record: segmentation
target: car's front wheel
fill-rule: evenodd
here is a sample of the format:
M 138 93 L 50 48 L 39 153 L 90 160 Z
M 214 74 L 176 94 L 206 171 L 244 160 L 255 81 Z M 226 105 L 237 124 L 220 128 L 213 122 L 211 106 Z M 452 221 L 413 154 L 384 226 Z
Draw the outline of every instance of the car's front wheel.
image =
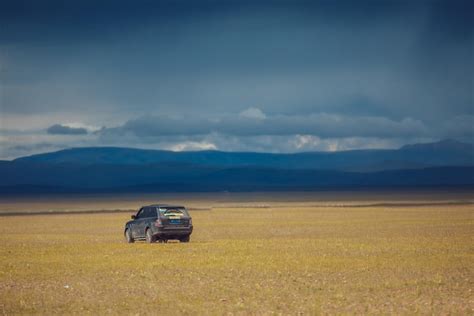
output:
M 190 240 L 190 236 L 188 235 L 182 238 L 180 238 L 180 242 L 189 242 Z
M 156 242 L 156 238 L 152 233 L 151 229 L 147 229 L 146 232 L 146 242 L 148 243 L 152 243 Z
M 130 229 L 126 229 L 125 234 L 125 239 L 127 243 L 134 243 L 135 240 L 134 239 L 131 234 L 131 233 Z

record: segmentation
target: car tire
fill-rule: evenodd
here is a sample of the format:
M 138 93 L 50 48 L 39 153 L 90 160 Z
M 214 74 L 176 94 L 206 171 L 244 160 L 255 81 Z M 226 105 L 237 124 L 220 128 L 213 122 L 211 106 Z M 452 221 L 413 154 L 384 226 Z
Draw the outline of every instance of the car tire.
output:
M 134 239 L 132 236 L 130 229 L 127 228 L 124 235 L 125 237 L 125 241 L 128 243 L 134 243 L 135 240 Z
M 190 236 L 188 235 L 182 238 L 180 238 L 180 242 L 185 242 L 186 243 L 190 241 Z
M 156 242 L 156 238 L 152 233 L 151 229 L 147 229 L 145 233 L 146 238 L 146 242 L 148 243 L 152 243 Z

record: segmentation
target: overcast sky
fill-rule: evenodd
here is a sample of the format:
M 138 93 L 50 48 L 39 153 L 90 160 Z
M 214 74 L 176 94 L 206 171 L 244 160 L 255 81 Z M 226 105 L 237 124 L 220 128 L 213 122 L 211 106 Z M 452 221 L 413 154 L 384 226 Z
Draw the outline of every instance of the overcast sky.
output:
M 474 6 L 472 1 L 386 0 L 361 1 L 96 1 L 2 1 L 0 5 L 0 160 L 76 146 L 119 146 L 181 150 L 216 149 L 230 151 L 256 151 L 287 152 L 397 147 L 407 143 L 425 142 L 448 138 L 472 142 L 474 134 L 473 56 Z

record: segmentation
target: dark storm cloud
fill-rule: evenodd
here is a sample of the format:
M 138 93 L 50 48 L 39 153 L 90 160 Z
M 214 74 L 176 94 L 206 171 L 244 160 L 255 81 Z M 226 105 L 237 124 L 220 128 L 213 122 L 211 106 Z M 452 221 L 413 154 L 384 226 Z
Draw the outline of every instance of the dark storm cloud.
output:
M 71 127 L 59 124 L 54 124 L 47 129 L 47 133 L 49 134 L 62 135 L 84 135 L 88 133 L 87 129 L 78 127 Z
M 467 2 L 349 1 L 225 1 L 145 1 L 134 3 L 127 1 L 101 2 L 21 1 L 4 5 L 2 20 L 8 26 L 0 33 L 6 46 L 4 111 L 25 113 L 100 107 L 129 113 L 131 107 L 140 111 L 160 110 L 167 113 L 202 110 L 210 112 L 219 106 L 222 112 L 235 112 L 252 105 L 259 105 L 267 112 L 291 114 L 317 112 L 350 113 L 377 116 L 382 114 L 398 119 L 414 115 L 419 119 L 426 115 L 437 118 L 462 114 L 470 107 L 470 93 L 467 86 L 472 76 L 469 57 L 470 45 L 465 42 L 458 45 L 458 37 L 472 39 L 471 5 Z M 449 68 L 449 81 L 443 74 L 442 67 Z M 436 111 L 423 111 L 422 107 L 433 107 Z M 441 47 L 446 47 L 446 53 L 439 53 Z

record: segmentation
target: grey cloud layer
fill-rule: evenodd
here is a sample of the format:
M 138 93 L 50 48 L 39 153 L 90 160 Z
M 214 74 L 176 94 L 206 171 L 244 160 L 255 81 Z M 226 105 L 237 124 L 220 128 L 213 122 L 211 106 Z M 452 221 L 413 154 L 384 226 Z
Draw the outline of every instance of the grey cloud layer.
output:
M 87 129 L 80 127 L 71 127 L 59 124 L 54 124 L 47 129 L 47 133 L 49 134 L 62 135 L 83 135 L 88 134 L 88 133 Z
M 142 137 L 193 135 L 202 135 L 214 133 L 237 136 L 249 136 L 272 135 L 278 136 L 291 135 L 313 135 L 324 138 L 365 137 L 379 137 L 383 138 L 428 136 L 430 133 L 427 127 L 420 121 L 408 118 L 397 121 L 382 117 L 356 117 L 333 115 L 323 113 L 304 116 L 266 116 L 266 118 L 250 118 L 242 116 L 227 116 L 211 120 L 197 117 L 177 118 L 162 116 L 145 116 L 128 121 L 120 127 L 101 129 L 100 134 L 105 136 L 131 134 Z

